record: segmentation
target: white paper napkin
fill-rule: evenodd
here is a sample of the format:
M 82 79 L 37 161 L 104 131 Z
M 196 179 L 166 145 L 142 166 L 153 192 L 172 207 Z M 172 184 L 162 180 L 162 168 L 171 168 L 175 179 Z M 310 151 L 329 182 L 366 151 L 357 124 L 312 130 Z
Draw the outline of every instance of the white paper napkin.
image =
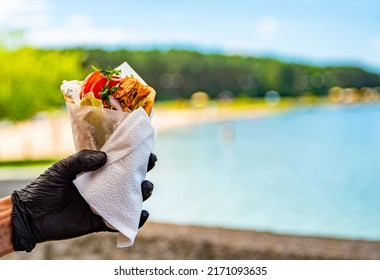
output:
M 74 183 L 83 197 L 96 212 L 110 225 L 119 231 L 117 243 L 117 247 L 126 247 L 132 245 L 137 234 L 140 217 L 142 209 L 142 200 L 141 183 L 145 180 L 149 156 L 153 149 L 155 138 L 155 134 L 149 117 L 143 109 L 139 108 L 131 113 L 119 126 L 107 141 L 101 150 L 107 153 L 107 163 L 101 169 L 91 172 L 87 172 L 77 177 Z

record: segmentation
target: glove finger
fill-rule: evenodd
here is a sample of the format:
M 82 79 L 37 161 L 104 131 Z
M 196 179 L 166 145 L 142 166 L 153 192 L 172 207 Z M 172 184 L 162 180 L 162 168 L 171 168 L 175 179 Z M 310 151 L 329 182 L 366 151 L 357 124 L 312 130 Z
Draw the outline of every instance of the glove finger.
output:
M 157 156 L 155 154 L 151 153 L 149 157 L 147 169 L 147 171 L 149 171 L 154 167 L 157 160 Z
M 52 170 L 58 173 L 61 178 L 72 181 L 77 177 L 77 175 L 83 172 L 97 170 L 105 164 L 107 160 L 107 156 L 104 152 L 100 151 L 90 150 L 82 150 L 56 163 L 52 166 Z
M 149 216 L 149 212 L 146 210 L 142 210 L 140 218 L 139 227 L 140 228 L 144 225 L 147 220 Z
M 147 200 L 152 194 L 154 187 L 153 183 L 147 180 L 144 180 L 141 185 L 142 194 L 143 198 L 143 201 Z
M 112 228 L 108 227 L 104 221 L 99 215 L 93 214 L 92 215 L 92 220 L 91 224 L 92 226 L 91 228 L 93 232 L 99 232 L 104 231 L 113 232 L 117 232 L 117 230 Z

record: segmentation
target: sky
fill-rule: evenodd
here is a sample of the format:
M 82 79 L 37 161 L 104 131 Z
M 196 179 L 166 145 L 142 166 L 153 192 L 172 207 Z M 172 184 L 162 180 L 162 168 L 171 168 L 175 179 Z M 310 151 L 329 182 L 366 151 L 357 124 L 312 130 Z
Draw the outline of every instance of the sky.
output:
M 24 34 L 23 40 L 26 44 L 38 47 L 60 48 L 65 47 L 99 47 L 110 48 L 125 47 L 135 49 L 168 48 L 175 47 L 210 52 L 271 57 L 286 61 L 322 65 L 351 65 L 363 67 L 371 71 L 380 73 L 380 0 L 267 0 L 263 1 L 253 0 L 241 0 L 227 1 L 219 0 L 165 1 L 139 0 L 141 1 L 117 0 L 110 1 L 86 0 L 0 0 L 0 32 L 6 32 L 10 30 L 22 30 Z

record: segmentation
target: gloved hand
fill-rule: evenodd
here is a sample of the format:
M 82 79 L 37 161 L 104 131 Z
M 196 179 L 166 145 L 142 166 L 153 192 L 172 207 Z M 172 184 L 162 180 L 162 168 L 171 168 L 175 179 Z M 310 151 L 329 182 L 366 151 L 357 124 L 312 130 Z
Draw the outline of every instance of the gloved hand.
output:
M 73 183 L 73 181 L 81 172 L 92 171 L 98 169 L 106 163 L 107 157 L 104 152 L 89 150 L 83 150 L 77 153 L 57 162 L 36 179 L 23 189 L 13 192 L 11 196 L 12 200 L 12 235 L 14 250 L 30 252 L 35 246 L 38 243 L 50 240 L 61 240 L 80 236 L 94 232 L 107 231 L 115 231 L 107 226 L 99 215 L 94 214 Z M 153 190 L 153 184 L 148 181 L 143 181 L 142 186 L 143 201 L 149 198 Z M 144 209 L 141 214 L 140 223 L 140 227 L 144 224 L 150 214 Z M 149 160 L 148 167 L 148 171 L 153 167 L 157 159 L 155 155 L 151 154 Z

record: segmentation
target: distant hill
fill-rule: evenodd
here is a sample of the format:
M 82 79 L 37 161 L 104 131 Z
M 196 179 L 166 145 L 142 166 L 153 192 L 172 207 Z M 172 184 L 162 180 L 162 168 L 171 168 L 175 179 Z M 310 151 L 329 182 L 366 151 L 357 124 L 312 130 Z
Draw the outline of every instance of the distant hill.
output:
M 158 99 L 188 98 L 194 92 L 200 90 L 207 92 L 211 97 L 216 97 L 220 94 L 231 94 L 235 96 L 261 97 L 271 90 L 279 92 L 281 96 L 294 97 L 312 93 L 318 95 L 326 95 L 331 87 L 337 86 L 345 88 L 352 87 L 359 89 L 366 87 L 380 87 L 380 75 L 366 71 L 358 67 L 319 67 L 302 64 L 288 63 L 269 58 L 249 57 L 235 55 L 231 56 L 219 54 L 205 54 L 193 51 L 181 50 L 158 51 L 160 50 L 142 51 L 117 50 L 109 51 L 97 49 L 91 50 L 81 50 L 86 54 L 83 63 L 84 69 L 89 69 L 92 64 L 103 67 L 116 66 L 126 60 L 149 83 L 154 86 L 159 94 Z
M 63 98 L 60 92 L 59 88 L 63 80 L 70 80 L 74 79 L 83 80 L 91 70 L 92 65 L 103 68 L 116 67 L 126 60 L 157 92 L 157 100 L 168 100 L 188 98 L 196 91 L 206 91 L 211 98 L 224 97 L 264 97 L 268 91 L 277 91 L 279 95 L 289 97 L 300 97 L 306 95 L 326 96 L 332 87 L 351 88 L 350 92 L 365 92 L 376 87 L 377 96 L 380 91 L 380 75 L 366 71 L 357 67 L 319 67 L 301 64 L 288 63 L 274 59 L 235 55 L 209 54 L 192 51 L 175 49 L 166 51 L 156 50 L 136 50 L 70 49 L 57 50 L 37 49 L 24 47 L 16 50 L 0 49 L 0 119 L 21 120 L 29 118 L 41 111 L 64 106 Z

